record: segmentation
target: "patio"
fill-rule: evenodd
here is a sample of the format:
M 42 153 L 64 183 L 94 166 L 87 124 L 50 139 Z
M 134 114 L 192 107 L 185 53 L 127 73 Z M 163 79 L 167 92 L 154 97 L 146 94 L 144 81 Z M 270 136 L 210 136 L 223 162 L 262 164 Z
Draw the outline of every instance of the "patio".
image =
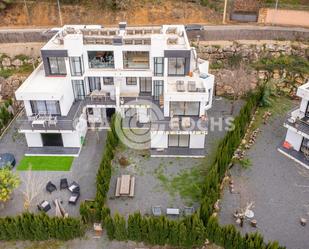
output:
M 95 198 L 96 188 L 95 180 L 98 166 L 101 159 L 103 148 L 105 141 L 105 131 L 96 132 L 88 131 L 85 141 L 85 145 L 81 151 L 79 157 L 74 158 L 70 171 L 32 171 L 29 178 L 29 171 L 17 171 L 22 179 L 21 185 L 13 192 L 12 199 L 6 203 L 3 208 L 0 209 L 0 216 L 15 215 L 24 212 L 24 200 L 22 190 L 25 190 L 26 186 L 30 180 L 35 183 L 31 184 L 36 186 L 36 190 L 38 194 L 31 204 L 29 211 L 38 212 L 37 205 L 44 200 L 47 200 L 51 206 L 51 210 L 48 211 L 48 215 L 55 215 L 56 210 L 53 201 L 57 199 L 63 201 L 62 205 L 65 211 L 71 216 L 79 216 L 79 205 L 83 200 Z M 26 142 L 24 137 L 22 134 L 18 134 L 17 129 L 18 125 L 14 122 L 7 132 L 0 140 L 0 153 L 9 152 L 16 156 L 17 166 L 27 150 Z M 60 180 L 63 178 L 67 178 L 69 186 L 74 181 L 80 185 L 80 197 L 75 206 L 68 203 L 72 193 L 66 189 L 60 190 Z M 50 193 L 45 189 L 46 185 L 50 180 L 58 189 Z M 16 166 L 13 170 L 16 171 Z

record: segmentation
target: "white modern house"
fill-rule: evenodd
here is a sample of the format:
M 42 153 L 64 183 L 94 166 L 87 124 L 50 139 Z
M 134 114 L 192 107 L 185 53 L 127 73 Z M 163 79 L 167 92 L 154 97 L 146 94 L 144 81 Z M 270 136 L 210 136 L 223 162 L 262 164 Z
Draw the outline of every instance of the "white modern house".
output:
M 283 125 L 287 128 L 287 132 L 284 143 L 277 149 L 282 153 L 307 168 L 309 168 L 309 80 L 307 83 L 299 87 L 297 91 L 297 96 L 301 98 L 300 106 L 296 108 L 290 112 L 287 119 Z
M 148 134 L 149 138 L 152 156 L 201 156 L 205 154 L 204 147 L 207 130 L 207 110 L 211 108 L 214 83 L 214 76 L 208 73 L 208 62 L 197 58 L 195 48 L 191 47 L 183 25 L 167 25 L 151 27 L 129 27 L 124 21 L 117 27 L 104 28 L 98 25 L 70 25 L 62 27 L 41 50 L 42 62 L 15 93 L 17 100 L 24 102 L 25 114 L 20 120 L 21 124 L 19 132 L 24 133 L 28 144 L 27 155 L 78 155 L 88 129 L 107 129 L 110 117 L 116 112 L 120 113 L 126 125 L 131 126 L 126 128 L 132 128 L 132 121 L 134 116 L 136 128 L 149 130 Z M 155 107 L 162 112 L 162 117 L 154 119 L 151 110 Z

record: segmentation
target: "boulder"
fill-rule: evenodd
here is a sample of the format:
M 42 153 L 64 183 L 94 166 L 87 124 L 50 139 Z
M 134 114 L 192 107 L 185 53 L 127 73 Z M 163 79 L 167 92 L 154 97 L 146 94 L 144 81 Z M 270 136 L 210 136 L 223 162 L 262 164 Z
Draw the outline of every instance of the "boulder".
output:
M 4 58 L 3 58 L 2 62 L 2 66 L 5 67 L 10 67 L 11 66 L 11 62 L 10 58 L 6 57 Z
M 12 63 L 13 66 L 18 67 L 23 65 L 23 61 L 22 61 L 19 59 L 15 59 Z

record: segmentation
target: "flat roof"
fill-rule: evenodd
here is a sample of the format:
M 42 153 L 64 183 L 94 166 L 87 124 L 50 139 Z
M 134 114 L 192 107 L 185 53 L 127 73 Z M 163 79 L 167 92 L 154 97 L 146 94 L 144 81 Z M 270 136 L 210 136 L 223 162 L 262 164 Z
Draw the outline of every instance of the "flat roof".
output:
M 23 83 L 17 90 L 15 93 L 17 100 L 60 100 L 63 95 L 65 83 L 67 81 L 67 77 L 46 77 L 45 72 L 43 67 L 43 63 L 41 63 Z

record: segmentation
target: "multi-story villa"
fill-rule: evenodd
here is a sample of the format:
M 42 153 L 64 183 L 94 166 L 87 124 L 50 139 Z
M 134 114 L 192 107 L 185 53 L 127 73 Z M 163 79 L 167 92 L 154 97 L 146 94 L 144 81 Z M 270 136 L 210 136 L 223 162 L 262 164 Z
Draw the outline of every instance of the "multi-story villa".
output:
M 307 83 L 299 87 L 297 91 L 297 96 L 301 98 L 301 102 L 300 106 L 290 112 L 287 119 L 284 124 L 284 127 L 288 128 L 285 140 L 282 145 L 278 149 L 279 151 L 309 169 L 309 80 Z
M 200 156 L 204 155 L 205 136 L 207 132 L 205 121 L 207 117 L 207 110 L 211 108 L 214 83 L 214 76 L 208 73 L 208 62 L 197 58 L 195 48 L 191 47 L 183 25 L 167 25 L 152 27 L 129 27 L 124 23 L 119 23 L 119 27 L 113 28 L 104 28 L 98 25 L 74 25 L 64 26 L 41 50 L 42 62 L 16 92 L 16 99 L 24 102 L 25 114 L 20 120 L 21 124 L 19 131 L 25 134 L 28 146 L 27 155 L 56 154 L 78 155 L 88 129 L 96 128 L 101 129 L 108 128 L 108 120 L 117 111 L 125 119 L 123 123 L 131 126 L 132 116 L 136 121 L 136 129 L 148 129 L 149 142 L 152 156 Z M 162 118 L 153 120 L 150 110 L 155 104 L 162 113 Z

